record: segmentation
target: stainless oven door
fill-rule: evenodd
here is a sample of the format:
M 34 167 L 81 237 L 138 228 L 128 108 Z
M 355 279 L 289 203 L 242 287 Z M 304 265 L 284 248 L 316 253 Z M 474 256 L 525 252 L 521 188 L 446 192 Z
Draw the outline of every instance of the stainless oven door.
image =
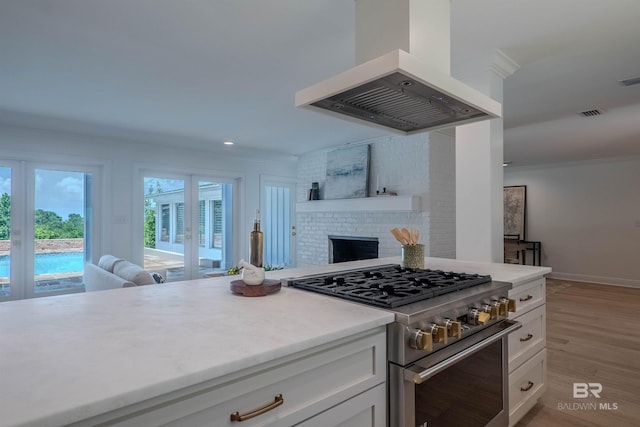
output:
M 406 367 L 389 363 L 389 406 L 390 426 L 397 427 L 508 426 L 508 366 L 507 335 L 521 327 L 520 323 L 507 320 L 491 326 L 435 353 L 427 356 Z

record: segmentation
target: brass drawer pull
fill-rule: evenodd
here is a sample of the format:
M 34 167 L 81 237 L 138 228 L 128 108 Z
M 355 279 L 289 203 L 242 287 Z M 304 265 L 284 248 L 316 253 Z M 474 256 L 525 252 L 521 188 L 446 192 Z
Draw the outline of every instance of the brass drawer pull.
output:
M 521 303 L 522 302 L 528 301 L 534 298 L 533 297 L 532 295 L 527 295 L 528 296 L 524 298 L 520 297 L 519 299 Z
M 534 385 L 534 383 L 530 381 L 529 380 L 527 386 L 523 387 L 521 387 L 521 391 L 524 392 L 529 391 Z
M 255 417 L 267 412 L 283 404 L 284 400 L 282 394 L 275 395 L 275 401 L 264 406 L 250 411 L 245 414 L 240 414 L 239 412 L 235 412 L 230 415 L 230 421 L 236 421 L 241 422 Z
M 529 333 L 526 337 L 522 338 L 519 339 L 521 340 L 519 341 L 524 342 L 528 341 L 533 338 L 533 335 Z

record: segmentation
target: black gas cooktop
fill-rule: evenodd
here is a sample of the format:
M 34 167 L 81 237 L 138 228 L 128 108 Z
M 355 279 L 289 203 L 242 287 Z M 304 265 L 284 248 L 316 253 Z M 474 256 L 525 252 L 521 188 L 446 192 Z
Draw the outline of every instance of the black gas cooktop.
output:
M 288 280 L 288 286 L 294 287 L 380 307 L 392 308 L 436 297 L 441 295 L 458 291 L 492 281 L 490 275 L 482 275 L 441 271 L 441 270 L 403 268 L 398 265 L 385 265 L 383 266 L 308 276 L 300 278 Z

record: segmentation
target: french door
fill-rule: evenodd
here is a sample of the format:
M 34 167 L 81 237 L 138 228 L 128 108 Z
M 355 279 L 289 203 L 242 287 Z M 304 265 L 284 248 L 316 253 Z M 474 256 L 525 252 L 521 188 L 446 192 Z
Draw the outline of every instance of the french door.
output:
M 19 269 L 21 264 L 16 260 L 19 256 L 21 241 L 18 219 L 22 217 L 19 207 L 25 203 L 18 199 L 22 193 L 19 189 L 20 182 L 16 177 L 24 167 L 18 162 L 2 161 L 0 165 L 0 277 L 0 300 L 17 299 L 22 292 L 17 285 L 21 279 Z
M 279 267 L 295 267 L 295 238 L 296 234 L 294 202 L 295 198 L 295 183 L 281 178 L 261 177 L 262 198 L 261 203 L 261 225 L 265 235 L 264 252 L 264 264 Z
M 143 173 L 144 214 L 143 219 L 143 265 L 146 270 L 159 271 L 166 271 L 168 281 L 177 281 L 198 278 L 213 274 L 220 274 L 232 266 L 233 193 L 234 189 L 233 181 L 193 175 L 175 174 L 148 171 Z
M 100 170 L 96 167 L 20 161 L 0 161 L 0 300 L 20 299 L 84 291 L 83 276 L 85 262 L 91 259 L 91 253 L 99 234 L 96 226 L 99 213 L 96 181 L 100 179 Z

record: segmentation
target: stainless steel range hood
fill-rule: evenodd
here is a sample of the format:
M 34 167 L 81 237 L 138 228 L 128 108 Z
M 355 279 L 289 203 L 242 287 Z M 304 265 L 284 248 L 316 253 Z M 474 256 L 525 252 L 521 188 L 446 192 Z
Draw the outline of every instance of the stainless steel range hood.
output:
M 297 107 L 312 107 L 346 118 L 357 119 L 406 133 L 411 133 L 458 125 L 501 116 L 501 104 L 489 97 L 446 74 L 430 67 L 402 50 L 395 50 L 385 55 L 359 65 L 329 79 L 297 92 L 295 98 Z
M 469 123 L 502 116 L 502 107 L 500 103 L 450 76 L 450 0 L 355 0 L 356 10 L 356 66 L 338 75 L 297 92 L 295 98 L 296 106 L 333 114 L 339 117 L 377 125 L 405 133 L 412 133 Z

